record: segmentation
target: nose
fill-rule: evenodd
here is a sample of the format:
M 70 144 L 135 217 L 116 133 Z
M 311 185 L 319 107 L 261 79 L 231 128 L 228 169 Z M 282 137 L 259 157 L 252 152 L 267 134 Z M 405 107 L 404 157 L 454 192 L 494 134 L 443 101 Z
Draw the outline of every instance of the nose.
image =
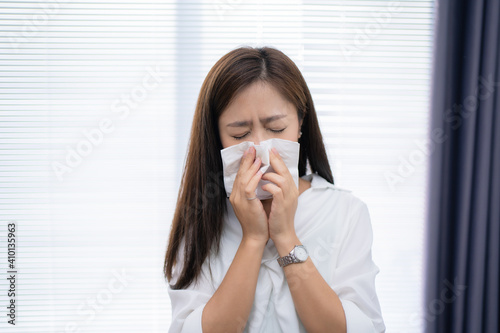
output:
M 256 133 L 253 138 L 253 141 L 255 145 L 260 145 L 260 142 L 263 141 L 262 135 L 257 133 Z
M 254 130 L 252 134 L 252 141 L 253 141 L 255 145 L 260 145 L 260 142 L 264 141 L 271 138 L 265 128 L 259 128 Z

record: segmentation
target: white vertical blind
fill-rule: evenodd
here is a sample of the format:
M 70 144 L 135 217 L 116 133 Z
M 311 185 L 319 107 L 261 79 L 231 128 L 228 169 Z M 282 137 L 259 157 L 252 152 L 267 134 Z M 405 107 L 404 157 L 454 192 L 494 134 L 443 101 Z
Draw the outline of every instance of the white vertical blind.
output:
M 19 1 L 0 1 L 0 289 L 0 331 L 47 332 L 166 331 L 170 321 L 170 306 L 162 271 L 163 257 L 176 199 L 196 99 L 204 77 L 221 56 L 239 45 L 275 46 L 295 60 L 311 89 L 337 184 L 350 189 L 368 203 L 374 229 L 374 258 L 381 270 L 376 283 L 388 332 L 421 332 L 423 231 L 427 155 L 423 152 L 427 130 L 432 39 L 433 1 L 246 1 L 242 0 L 186 1 Z M 6 322 L 7 225 L 11 221 L 17 222 L 16 328 Z
M 176 144 L 175 111 L 176 4 L 172 1 L 4 1 L 0 2 L 0 141 L 1 255 L 0 332 L 132 332 L 165 331 L 170 319 L 169 300 L 162 274 L 163 255 L 177 184 L 175 174 L 180 162 L 171 154 Z M 7 324 L 6 263 L 4 259 L 7 222 L 13 220 L 17 223 L 16 327 Z

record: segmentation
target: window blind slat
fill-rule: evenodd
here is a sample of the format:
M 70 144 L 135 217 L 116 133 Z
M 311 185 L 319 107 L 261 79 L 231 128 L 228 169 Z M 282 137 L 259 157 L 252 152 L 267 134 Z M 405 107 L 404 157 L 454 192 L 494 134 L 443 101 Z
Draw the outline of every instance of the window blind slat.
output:
M 426 142 L 433 27 L 433 1 L 347 1 L 228 1 L 118 0 L 38 1 L 0 1 L 0 246 L 1 332 L 62 332 L 74 330 L 85 332 L 166 332 L 171 319 L 170 303 L 162 273 L 163 258 L 179 185 L 196 99 L 205 75 L 221 56 L 239 45 L 275 46 L 295 60 L 311 89 L 336 183 L 351 190 L 368 203 L 375 235 L 373 256 L 381 271 L 376 283 L 388 332 L 421 332 L 422 273 L 425 168 L 427 155 L 403 181 L 392 186 L 386 178 Z M 16 222 L 17 315 L 15 328 L 6 322 L 7 224 Z

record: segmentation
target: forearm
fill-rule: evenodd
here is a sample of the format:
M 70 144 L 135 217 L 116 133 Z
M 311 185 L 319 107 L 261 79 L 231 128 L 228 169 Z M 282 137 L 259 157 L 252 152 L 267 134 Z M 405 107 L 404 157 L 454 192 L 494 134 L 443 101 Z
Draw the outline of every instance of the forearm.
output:
M 218 289 L 207 303 L 204 308 L 202 316 L 202 324 L 203 332 L 207 333 L 212 332 L 242 332 L 246 324 L 254 299 L 256 286 L 263 253 L 265 245 L 262 241 L 250 240 L 243 238 L 233 260 L 225 276 Z
M 305 262 L 287 265 L 283 268 L 297 313 L 308 332 L 346 332 L 346 324 L 344 311 L 340 300 L 334 290 L 330 287 L 319 273 L 311 259 L 309 257 Z M 284 241 L 275 242 L 280 257 L 287 255 L 294 245 L 301 245 L 300 241 L 295 235 Z

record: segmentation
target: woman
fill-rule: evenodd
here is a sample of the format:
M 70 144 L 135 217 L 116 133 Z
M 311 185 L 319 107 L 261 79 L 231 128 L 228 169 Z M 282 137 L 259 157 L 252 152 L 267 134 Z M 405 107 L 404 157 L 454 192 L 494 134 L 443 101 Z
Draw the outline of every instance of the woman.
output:
M 164 273 L 170 284 L 169 289 L 173 316 L 170 332 L 372 332 L 381 332 L 385 330 L 374 282 L 378 269 L 371 259 L 372 230 L 367 205 L 348 191 L 335 186 L 310 92 L 299 70 L 287 56 L 275 49 L 242 47 L 229 52 L 218 61 L 208 74 L 201 88 L 194 117 L 189 147 L 164 265 Z M 256 155 L 256 149 L 262 144 L 277 141 L 301 144 L 297 166 L 288 167 L 276 148 L 268 153 L 271 172 L 262 173 L 261 166 L 263 157 Z M 226 189 L 230 180 L 225 177 L 221 150 L 237 147 L 244 141 L 250 145 L 241 158 L 229 198 Z M 267 199 L 255 198 L 258 186 L 272 197 Z M 300 177 L 297 185 L 292 176 L 296 167 Z

